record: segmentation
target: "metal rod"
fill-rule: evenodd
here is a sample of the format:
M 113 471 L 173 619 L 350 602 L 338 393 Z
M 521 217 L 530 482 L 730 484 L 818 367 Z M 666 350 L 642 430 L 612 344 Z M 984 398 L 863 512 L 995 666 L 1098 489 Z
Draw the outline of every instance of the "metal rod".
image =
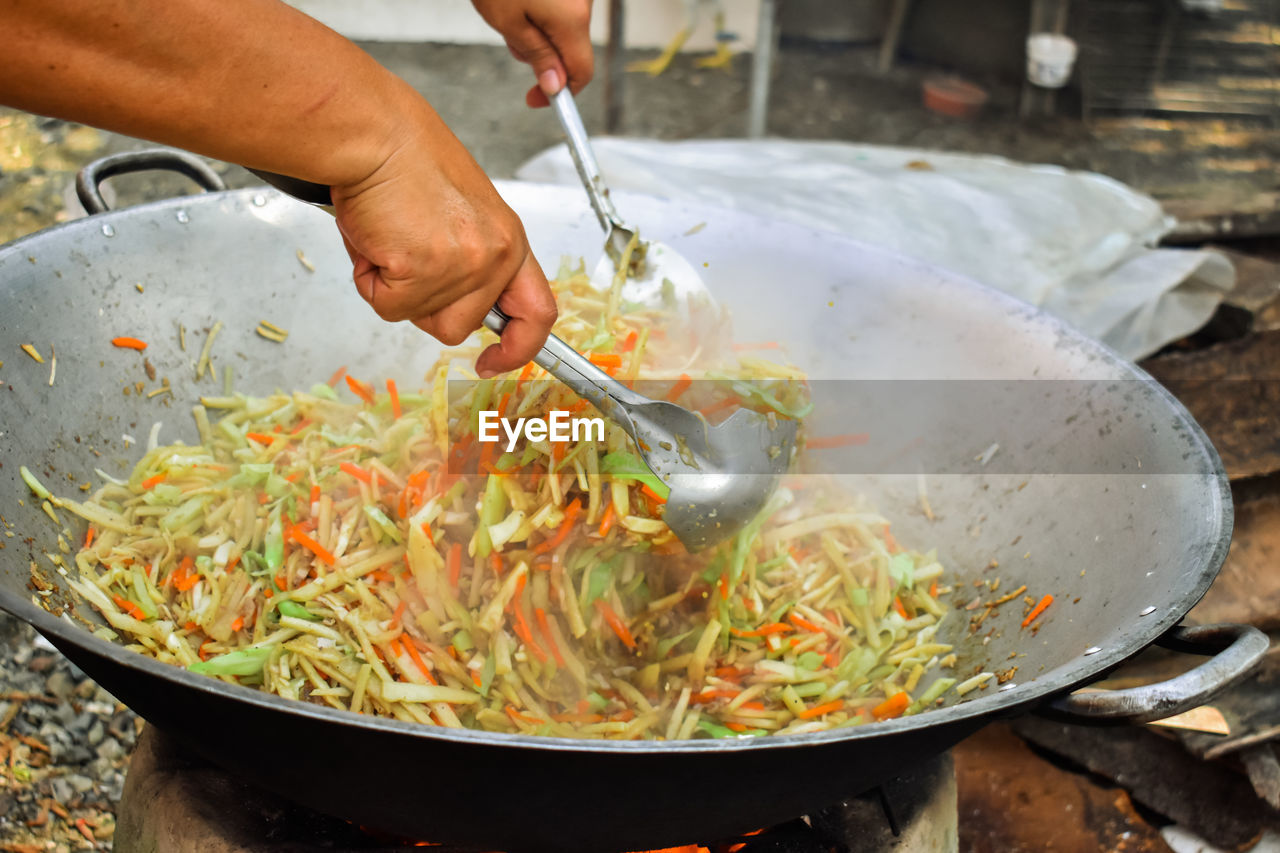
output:
M 877 70 L 881 73 L 886 73 L 893 68 L 905 23 L 911 4 L 911 0 L 894 0 L 878 57 Z
M 623 106 L 625 91 L 625 0 L 609 0 L 608 38 L 605 53 L 604 99 L 605 111 L 605 133 L 616 134 L 620 132 L 623 116 Z
M 776 0 L 760 0 L 757 36 L 752 68 L 747 133 L 748 138 L 762 138 L 765 133 L 775 40 Z
M 600 170 L 579 112 L 570 90 L 566 87 L 550 98 L 551 103 L 563 129 L 573 162 L 587 192 L 590 202 L 603 230 L 608 234 L 619 222 L 612 203 L 604 193 Z

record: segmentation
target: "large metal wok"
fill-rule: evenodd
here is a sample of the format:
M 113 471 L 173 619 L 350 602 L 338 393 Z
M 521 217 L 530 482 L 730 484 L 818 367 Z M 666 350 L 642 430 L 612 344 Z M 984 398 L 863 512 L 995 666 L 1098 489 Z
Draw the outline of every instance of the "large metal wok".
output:
M 94 215 L 0 247 L 0 506 L 16 537 L 0 539 L 0 606 L 32 624 L 94 678 L 147 719 L 216 763 L 303 804 L 402 836 L 477 843 L 521 851 L 638 849 L 747 831 L 867 788 L 921 757 L 943 750 L 994 718 L 1050 709 L 1078 720 L 1148 721 L 1198 703 L 1245 672 L 1267 647 L 1259 631 L 1237 626 L 1175 628 L 1212 581 L 1228 549 L 1232 516 L 1227 480 L 1216 454 L 1185 409 L 1132 365 L 1053 319 L 967 280 L 839 237 L 739 214 L 634 195 L 624 205 L 659 238 L 699 262 L 715 295 L 733 310 L 739 339 L 782 341 L 811 376 L 827 379 L 1091 380 L 1080 394 L 1125 389 L 1104 404 L 1080 398 L 1072 416 L 1004 440 L 1034 449 L 1035 470 L 982 469 L 927 478 L 933 522 L 920 510 L 919 479 L 911 470 L 846 476 L 850 490 L 868 492 L 904 542 L 935 546 L 959 585 L 1000 575 L 1004 586 L 1057 596 L 1035 632 L 1018 628 L 1024 608 L 1017 601 L 971 638 L 962 612 L 949 628 L 965 670 L 1019 668 L 1010 682 L 973 693 L 963 704 L 871 726 L 779 739 L 628 743 L 562 740 L 450 730 L 366 717 L 285 700 L 203 677 L 132 654 L 35 605 L 29 563 L 58 579 L 43 552 L 56 549 L 56 531 L 17 475 L 23 463 L 64 494 L 92 477 L 94 467 L 123 473 L 136 458 L 153 421 L 163 421 L 161 440 L 196 441 L 189 406 L 219 386 L 193 381 L 196 351 L 215 320 L 226 325 L 213 350 L 215 364 L 234 368 L 238 389 L 258 394 L 310 384 L 346 363 L 357 375 L 418 381 L 439 347 L 415 328 L 379 322 L 350 286 L 348 262 L 330 217 L 267 189 L 206 193 L 106 213 L 96 186 L 105 174 L 148 167 L 177 168 L 218 191 L 217 178 L 187 156 L 165 151 L 100 162 L 81 177 L 82 197 Z M 578 190 L 504 182 L 498 188 L 522 217 L 543 266 L 598 251 L 599 232 Z M 1160 640 L 1215 657 L 1173 681 L 1128 692 L 1066 694 Z M 111 347 L 117 334 L 149 340 L 148 356 L 174 395 L 143 400 L 122 388 L 145 379 L 139 355 Z M 951 455 L 968 460 L 988 442 L 953 426 Z M 18 350 L 23 342 L 58 351 L 58 379 Z M 839 407 L 839 394 L 819 413 L 856 431 L 861 412 Z M 292 330 L 283 347 L 252 334 L 260 318 Z M 1143 426 L 1122 443 L 1110 440 L 1135 421 Z M 178 348 L 178 323 L 186 326 L 187 351 Z

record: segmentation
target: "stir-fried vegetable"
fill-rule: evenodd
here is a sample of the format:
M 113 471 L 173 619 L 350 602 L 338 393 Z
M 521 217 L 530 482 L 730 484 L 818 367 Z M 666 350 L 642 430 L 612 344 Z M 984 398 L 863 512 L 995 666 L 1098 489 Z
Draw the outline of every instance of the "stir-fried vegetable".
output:
M 809 482 L 781 489 L 749 527 L 710 553 L 688 555 L 662 520 L 668 488 L 647 469 L 620 428 L 609 426 L 604 441 L 528 441 L 514 450 L 478 440 L 479 412 L 490 408 L 514 419 L 561 409 L 590 415 L 592 410 L 531 365 L 514 376 L 472 383 L 463 395 L 445 388 L 452 362 L 443 361 L 421 393 L 404 393 L 389 381 L 386 394 L 341 370 L 327 383 L 287 395 L 207 397 L 196 411 L 203 444 L 153 447 L 126 481 L 108 481 L 88 503 L 58 502 L 94 525 L 76 557 L 76 588 L 137 651 L 198 672 L 294 698 L 429 724 L 565 736 L 674 739 L 796 733 L 867 723 L 924 710 L 957 683 L 935 672 L 951 648 L 935 636 L 946 609 L 937 596 L 942 567 L 932 554 L 899 549 L 886 520 L 849 497 Z M 667 341 L 662 315 L 596 292 L 578 270 L 556 282 L 561 309 L 558 332 L 620 378 L 665 380 L 681 402 L 716 416 L 744 403 L 779 416 L 801 416 L 810 406 L 793 368 L 717 363 L 712 382 L 692 383 L 686 370 L 657 369 Z M 52 497 L 25 468 L 21 473 L 39 497 Z M 344 379 L 354 401 L 342 402 L 332 388 Z

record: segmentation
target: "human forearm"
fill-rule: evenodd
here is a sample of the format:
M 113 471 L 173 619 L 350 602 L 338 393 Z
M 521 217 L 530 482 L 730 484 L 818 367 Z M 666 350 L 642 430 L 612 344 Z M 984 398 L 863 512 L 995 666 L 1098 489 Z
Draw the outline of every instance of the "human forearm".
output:
M 364 180 L 400 143 L 405 123 L 414 123 L 419 134 L 449 133 L 430 107 L 407 86 L 348 40 L 277 0 L 100 0 L 91 4 L 69 0 L 0 0 L 0 12 L 11 48 L 0 67 L 0 102 L 31 111 L 70 119 L 196 151 L 209 156 L 333 185 L 354 184 Z

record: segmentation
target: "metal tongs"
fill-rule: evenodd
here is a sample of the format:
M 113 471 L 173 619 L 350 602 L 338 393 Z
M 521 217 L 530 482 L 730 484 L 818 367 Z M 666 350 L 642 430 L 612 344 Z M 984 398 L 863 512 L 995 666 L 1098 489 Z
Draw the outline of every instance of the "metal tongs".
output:
M 670 402 L 650 399 L 615 380 L 554 334 L 532 360 L 619 425 L 631 436 L 643 461 L 670 489 L 662 518 L 688 550 L 699 550 L 731 537 L 751 521 L 766 504 L 792 459 L 798 423 L 742 408 L 719 424 L 712 425 L 701 415 Z M 623 223 L 610 201 L 571 93 L 566 89 L 551 98 L 592 205 L 607 236 L 605 259 L 610 280 L 630 245 L 632 261 L 637 259 L 637 231 Z M 661 292 L 665 278 L 678 293 L 706 293 L 699 276 L 681 255 L 655 241 L 641 249 L 639 277 L 626 283 L 628 298 L 638 302 Z M 290 196 L 324 207 L 329 205 L 328 187 L 253 169 L 258 176 Z M 496 307 L 489 310 L 483 325 L 500 335 L 509 319 Z M 638 283 L 647 294 L 631 290 Z

